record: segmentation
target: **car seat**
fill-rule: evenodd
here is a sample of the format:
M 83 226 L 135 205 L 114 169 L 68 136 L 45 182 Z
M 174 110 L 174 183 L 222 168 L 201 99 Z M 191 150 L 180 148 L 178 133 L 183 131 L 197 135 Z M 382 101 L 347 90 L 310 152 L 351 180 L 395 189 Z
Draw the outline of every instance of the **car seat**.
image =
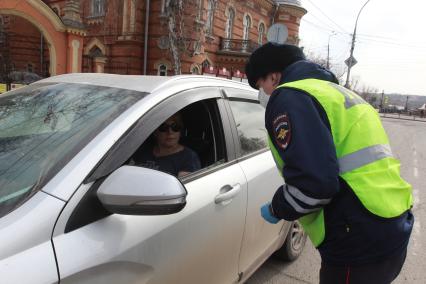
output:
M 184 108 L 181 112 L 184 124 L 184 128 L 181 139 L 181 143 L 196 152 L 199 156 L 202 168 L 206 167 L 216 162 L 216 157 L 214 145 L 214 141 L 212 123 L 209 109 L 205 103 L 196 103 Z

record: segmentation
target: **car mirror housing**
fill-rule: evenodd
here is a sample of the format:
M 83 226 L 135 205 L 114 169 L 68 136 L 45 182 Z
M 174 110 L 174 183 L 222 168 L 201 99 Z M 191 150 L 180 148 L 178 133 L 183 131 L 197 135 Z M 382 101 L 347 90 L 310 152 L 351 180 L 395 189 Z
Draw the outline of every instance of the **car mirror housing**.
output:
M 158 171 L 140 167 L 130 166 L 123 166 L 116 170 L 102 183 L 97 192 L 97 196 L 105 208 L 109 211 L 113 213 L 128 215 L 165 215 L 177 213 L 185 207 L 187 191 L 177 178 L 171 175 Z

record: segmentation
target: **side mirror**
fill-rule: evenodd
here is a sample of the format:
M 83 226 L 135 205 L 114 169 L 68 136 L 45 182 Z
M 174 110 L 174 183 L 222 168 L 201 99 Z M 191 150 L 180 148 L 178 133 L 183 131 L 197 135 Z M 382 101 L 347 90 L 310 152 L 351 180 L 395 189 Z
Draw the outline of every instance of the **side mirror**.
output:
M 122 166 L 111 174 L 101 185 L 97 192 L 97 196 L 105 208 L 109 211 L 113 213 L 129 215 L 164 215 L 176 213 L 180 211 L 185 207 L 187 191 L 177 178 L 165 173 L 141 167 L 127 166 Z

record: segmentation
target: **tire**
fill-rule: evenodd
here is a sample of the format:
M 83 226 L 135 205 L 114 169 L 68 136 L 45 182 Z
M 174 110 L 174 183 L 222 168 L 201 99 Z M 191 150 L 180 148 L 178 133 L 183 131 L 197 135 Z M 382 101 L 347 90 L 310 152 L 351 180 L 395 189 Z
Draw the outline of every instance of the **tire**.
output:
M 301 224 L 297 221 L 292 222 L 289 230 L 287 234 L 286 239 L 282 247 L 275 252 L 276 256 L 285 261 L 294 261 L 299 257 L 302 252 L 305 245 L 307 236 L 303 229 Z

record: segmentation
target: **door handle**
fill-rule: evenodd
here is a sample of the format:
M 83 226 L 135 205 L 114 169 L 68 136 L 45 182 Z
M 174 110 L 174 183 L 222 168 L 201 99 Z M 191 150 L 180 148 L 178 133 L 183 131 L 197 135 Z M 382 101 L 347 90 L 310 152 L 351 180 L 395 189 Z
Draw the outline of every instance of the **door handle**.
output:
M 223 186 L 220 190 L 220 192 L 219 194 L 215 196 L 215 203 L 217 204 L 222 203 L 226 201 L 231 201 L 241 190 L 241 185 L 239 184 L 237 184 L 233 186 L 227 185 Z

